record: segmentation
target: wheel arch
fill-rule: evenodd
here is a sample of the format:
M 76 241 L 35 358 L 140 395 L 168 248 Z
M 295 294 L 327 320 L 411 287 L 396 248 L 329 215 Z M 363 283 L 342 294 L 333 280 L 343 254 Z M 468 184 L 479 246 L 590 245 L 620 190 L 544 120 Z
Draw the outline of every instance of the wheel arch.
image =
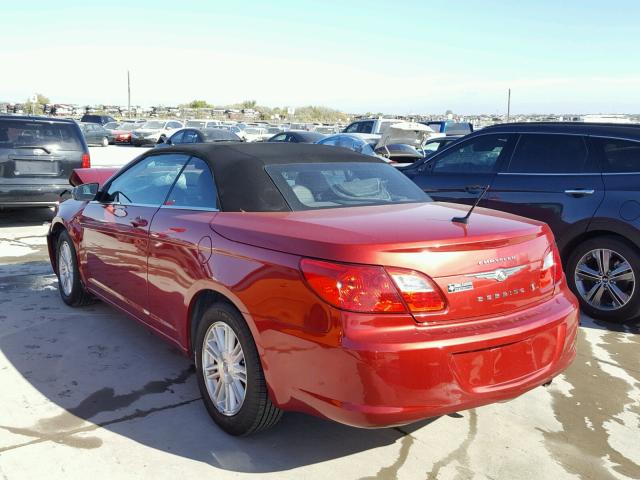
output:
M 619 239 L 624 242 L 637 251 L 640 251 L 636 242 L 634 242 L 633 237 L 638 235 L 634 228 L 624 223 L 621 229 L 619 225 L 608 225 L 607 228 L 597 228 L 588 230 L 573 238 L 562 247 L 560 251 L 563 267 L 566 268 L 568 259 L 574 249 L 580 244 L 585 241 L 602 236 L 614 237 Z
M 256 332 L 255 327 L 242 310 L 230 297 L 209 286 L 198 291 L 192 296 L 190 301 L 187 315 L 186 338 L 186 347 L 188 355 L 193 355 L 194 351 L 194 347 L 193 342 L 196 336 L 199 321 L 202 315 L 207 308 L 216 303 L 226 303 L 235 309 L 247 324 L 254 338 L 255 343 L 258 348 L 259 343 L 256 337 Z
M 47 237 L 47 245 L 50 259 L 51 263 L 54 273 L 58 274 L 57 265 L 56 250 L 59 237 L 62 232 L 67 230 L 65 226 L 62 221 L 54 221 L 50 229 L 50 232 Z

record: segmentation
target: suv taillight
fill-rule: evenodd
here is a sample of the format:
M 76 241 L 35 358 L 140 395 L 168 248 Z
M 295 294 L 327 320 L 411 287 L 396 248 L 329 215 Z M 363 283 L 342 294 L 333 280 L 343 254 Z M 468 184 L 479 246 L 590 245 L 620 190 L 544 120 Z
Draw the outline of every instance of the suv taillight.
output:
M 413 313 L 419 313 L 439 311 L 445 309 L 445 301 L 439 290 L 428 277 L 418 272 L 396 268 L 384 268 L 380 266 L 345 264 L 309 259 L 303 259 L 299 264 L 305 279 L 312 290 L 326 302 L 340 309 L 363 313 L 405 313 L 409 310 Z
M 84 168 L 90 168 L 91 166 L 90 157 L 89 153 L 83 153 L 82 158 L 82 162 L 81 167 Z

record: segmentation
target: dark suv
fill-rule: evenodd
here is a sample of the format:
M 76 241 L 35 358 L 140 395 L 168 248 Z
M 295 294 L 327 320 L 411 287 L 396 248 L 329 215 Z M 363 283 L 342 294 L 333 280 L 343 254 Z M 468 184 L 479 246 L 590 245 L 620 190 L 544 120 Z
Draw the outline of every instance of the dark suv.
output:
M 401 170 L 436 200 L 468 204 L 472 204 L 486 185 L 491 186 L 479 206 L 509 212 L 546 222 L 553 230 L 560 250 L 569 284 L 578 297 L 585 312 L 596 318 L 620 322 L 636 320 L 640 314 L 640 261 L 640 125 L 569 123 L 523 123 L 498 125 L 485 128 L 465 137 L 428 158 Z
M 102 125 L 112 122 L 116 122 L 116 119 L 114 117 L 106 115 L 84 114 L 81 119 L 81 122 L 94 123 Z
M 58 202 L 60 193 L 69 188 L 68 180 L 73 168 L 90 167 L 90 160 L 88 148 L 78 125 L 75 121 L 40 117 L 0 116 L 0 207 L 21 207 L 52 206 Z

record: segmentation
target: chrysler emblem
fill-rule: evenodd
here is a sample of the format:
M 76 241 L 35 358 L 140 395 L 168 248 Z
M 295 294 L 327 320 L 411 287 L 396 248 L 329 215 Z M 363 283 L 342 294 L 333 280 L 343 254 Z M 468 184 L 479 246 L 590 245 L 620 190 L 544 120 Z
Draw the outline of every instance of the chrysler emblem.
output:
M 512 275 L 526 267 L 524 266 L 515 266 L 517 267 L 505 268 L 500 268 L 493 271 L 487 272 L 483 272 L 475 274 L 471 274 L 465 275 L 468 277 L 478 278 L 485 279 L 492 279 L 502 283 Z

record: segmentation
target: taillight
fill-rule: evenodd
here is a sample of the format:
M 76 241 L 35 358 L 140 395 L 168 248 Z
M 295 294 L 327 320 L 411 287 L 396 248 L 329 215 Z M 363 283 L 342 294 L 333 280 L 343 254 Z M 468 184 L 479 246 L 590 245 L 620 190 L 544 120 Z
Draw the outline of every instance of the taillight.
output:
M 84 153 L 82 156 L 82 160 L 81 167 L 84 168 L 90 168 L 91 166 L 89 153 Z
M 401 312 L 424 313 L 444 310 L 446 303 L 437 286 L 427 277 L 419 272 L 396 268 L 385 268 L 378 266 L 344 264 L 308 259 L 303 259 L 299 265 L 308 284 L 324 301 L 338 308 L 363 313 L 397 313 Z
M 542 288 L 559 283 L 562 279 L 563 271 L 558 251 L 556 247 L 552 246 L 547 252 L 543 258 L 542 266 L 540 272 L 540 286 Z
M 401 298 L 388 275 L 382 267 L 335 263 L 309 259 L 303 259 L 299 265 L 309 286 L 327 303 L 341 309 L 365 313 L 394 312 L 405 312 L 406 310 Z
M 446 303 L 438 287 L 434 284 L 432 280 L 419 272 L 408 270 L 392 268 L 387 268 L 387 270 L 401 294 L 404 301 L 412 313 L 419 313 L 441 311 L 445 309 Z

